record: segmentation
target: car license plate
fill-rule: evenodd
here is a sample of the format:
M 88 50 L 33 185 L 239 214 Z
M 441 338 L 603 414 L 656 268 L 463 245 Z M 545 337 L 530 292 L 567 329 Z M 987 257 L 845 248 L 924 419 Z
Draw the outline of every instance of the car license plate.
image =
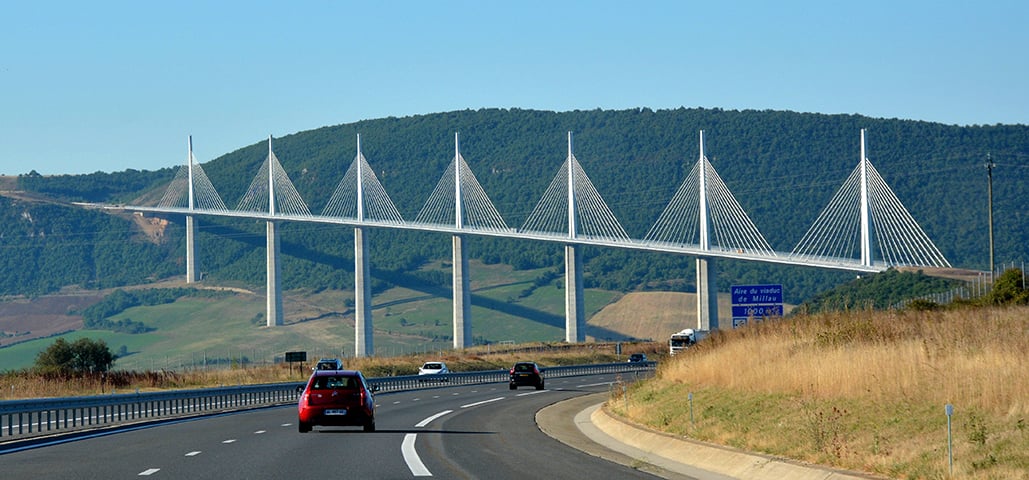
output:
M 346 415 L 347 411 L 346 409 L 328 409 L 324 411 L 325 415 Z

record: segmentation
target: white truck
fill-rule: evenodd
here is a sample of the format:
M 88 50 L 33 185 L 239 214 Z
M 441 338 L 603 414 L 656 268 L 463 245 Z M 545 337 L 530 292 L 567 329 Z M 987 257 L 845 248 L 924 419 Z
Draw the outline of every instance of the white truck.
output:
M 670 355 L 675 355 L 680 351 L 687 349 L 690 346 L 696 343 L 697 339 L 697 335 L 694 329 L 687 328 L 671 335 L 669 342 L 669 351 Z

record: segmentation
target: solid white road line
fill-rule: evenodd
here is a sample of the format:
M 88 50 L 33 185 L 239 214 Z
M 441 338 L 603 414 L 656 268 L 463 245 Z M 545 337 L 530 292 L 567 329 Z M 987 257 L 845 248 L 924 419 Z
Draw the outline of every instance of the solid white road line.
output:
M 431 472 L 423 464 L 415 449 L 416 434 L 409 433 L 405 435 L 402 445 L 402 454 L 413 476 L 432 476 Z
M 419 427 L 419 428 L 423 427 L 427 425 L 432 421 L 447 414 L 452 413 L 452 410 L 446 410 L 441 412 L 440 412 L 429 417 L 416 424 L 415 427 Z

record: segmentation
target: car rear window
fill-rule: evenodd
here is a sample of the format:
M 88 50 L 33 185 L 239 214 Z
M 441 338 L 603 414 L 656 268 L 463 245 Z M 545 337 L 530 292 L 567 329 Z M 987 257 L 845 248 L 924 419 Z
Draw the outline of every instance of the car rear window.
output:
M 345 376 L 319 376 L 314 379 L 311 385 L 311 389 L 316 390 L 339 389 L 357 388 L 359 384 L 357 377 Z
M 442 365 L 438 363 L 426 363 L 423 367 L 423 368 L 428 369 L 441 369 Z
M 531 371 L 533 370 L 532 365 L 528 364 L 518 364 L 515 366 L 515 370 L 521 372 Z

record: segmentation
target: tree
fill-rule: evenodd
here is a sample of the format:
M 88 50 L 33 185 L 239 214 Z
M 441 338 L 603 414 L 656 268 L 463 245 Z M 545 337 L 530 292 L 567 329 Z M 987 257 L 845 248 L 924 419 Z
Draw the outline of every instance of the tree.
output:
M 94 340 L 87 338 L 82 338 L 70 343 L 63 338 L 59 338 L 45 350 L 37 355 L 35 365 L 38 370 L 47 373 L 72 374 L 80 374 L 99 373 L 109 371 L 117 357 L 109 349 L 103 340 Z
M 994 283 L 993 288 L 989 296 L 990 303 L 998 305 L 1021 304 L 1029 304 L 1029 291 L 1024 286 L 1024 279 L 1023 272 L 1019 269 L 1013 268 L 1007 270 L 1000 275 Z

